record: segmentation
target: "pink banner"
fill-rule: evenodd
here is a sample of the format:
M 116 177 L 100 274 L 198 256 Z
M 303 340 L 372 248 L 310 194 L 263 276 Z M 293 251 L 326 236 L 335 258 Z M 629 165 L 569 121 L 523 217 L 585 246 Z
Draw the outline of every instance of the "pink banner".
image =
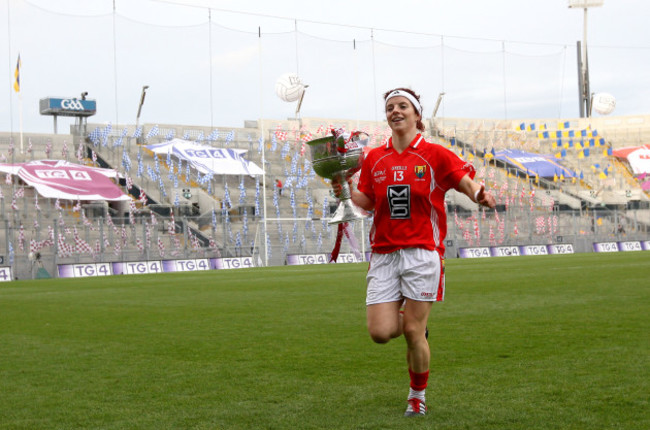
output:
M 0 171 L 11 172 L 15 174 L 15 167 L 20 166 L 16 174 L 30 186 L 34 187 L 39 194 L 46 198 L 89 201 L 94 200 L 110 201 L 123 200 L 130 200 L 129 196 L 125 195 L 114 181 L 118 179 L 118 174 L 115 170 L 98 168 L 71 163 L 61 160 L 42 160 L 10 165 L 0 165 Z

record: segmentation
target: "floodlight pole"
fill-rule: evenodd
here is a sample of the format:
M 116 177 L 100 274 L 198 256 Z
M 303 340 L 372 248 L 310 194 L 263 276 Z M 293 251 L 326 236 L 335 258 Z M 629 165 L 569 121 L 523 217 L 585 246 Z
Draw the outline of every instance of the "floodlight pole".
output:
M 591 117 L 591 97 L 589 79 L 587 47 L 588 8 L 603 6 L 604 0 L 568 0 L 568 8 L 583 8 L 583 36 L 582 47 L 578 41 L 579 98 L 580 114 L 580 118 Z
M 581 63 L 580 72 L 582 77 L 581 98 L 581 117 L 590 117 L 591 115 L 590 85 L 589 78 L 587 47 L 587 33 L 588 11 L 588 7 L 583 7 L 583 43 L 581 53 Z

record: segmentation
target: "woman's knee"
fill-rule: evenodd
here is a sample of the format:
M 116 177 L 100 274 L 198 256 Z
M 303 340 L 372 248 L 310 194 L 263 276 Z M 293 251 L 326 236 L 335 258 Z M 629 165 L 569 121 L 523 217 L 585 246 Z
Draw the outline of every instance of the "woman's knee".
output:
M 411 322 L 405 321 L 403 327 L 403 332 L 407 342 L 418 340 L 420 338 L 425 338 L 426 326 L 416 322 Z
M 375 343 L 382 344 L 389 342 L 392 339 L 398 337 L 402 332 L 398 329 L 387 327 L 377 327 L 369 326 L 368 331 L 371 338 Z
M 384 344 L 390 341 L 391 339 L 392 338 L 384 333 L 370 331 L 369 333 L 372 340 L 376 343 L 380 344 Z

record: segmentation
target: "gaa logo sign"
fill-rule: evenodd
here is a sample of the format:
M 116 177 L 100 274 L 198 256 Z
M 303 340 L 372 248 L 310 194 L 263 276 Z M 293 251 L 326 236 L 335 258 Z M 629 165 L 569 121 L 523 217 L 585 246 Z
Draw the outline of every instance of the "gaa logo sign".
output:
M 75 99 L 65 99 L 61 100 L 61 108 L 65 110 L 73 110 L 77 111 L 84 110 L 83 104 L 79 100 Z

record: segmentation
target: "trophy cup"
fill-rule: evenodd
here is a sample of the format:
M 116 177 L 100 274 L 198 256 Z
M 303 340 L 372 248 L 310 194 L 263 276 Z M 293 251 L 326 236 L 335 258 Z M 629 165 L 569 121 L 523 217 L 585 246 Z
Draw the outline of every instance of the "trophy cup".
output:
M 369 141 L 369 136 L 362 132 L 355 132 L 347 135 L 334 133 L 332 135 L 306 142 L 310 147 L 314 171 L 320 176 L 331 180 L 335 179 L 341 184 L 340 203 L 328 224 L 336 224 L 361 219 L 365 217 L 361 211 L 351 202 L 351 191 L 347 179 L 361 168 L 361 164 L 363 160 L 363 148 Z

